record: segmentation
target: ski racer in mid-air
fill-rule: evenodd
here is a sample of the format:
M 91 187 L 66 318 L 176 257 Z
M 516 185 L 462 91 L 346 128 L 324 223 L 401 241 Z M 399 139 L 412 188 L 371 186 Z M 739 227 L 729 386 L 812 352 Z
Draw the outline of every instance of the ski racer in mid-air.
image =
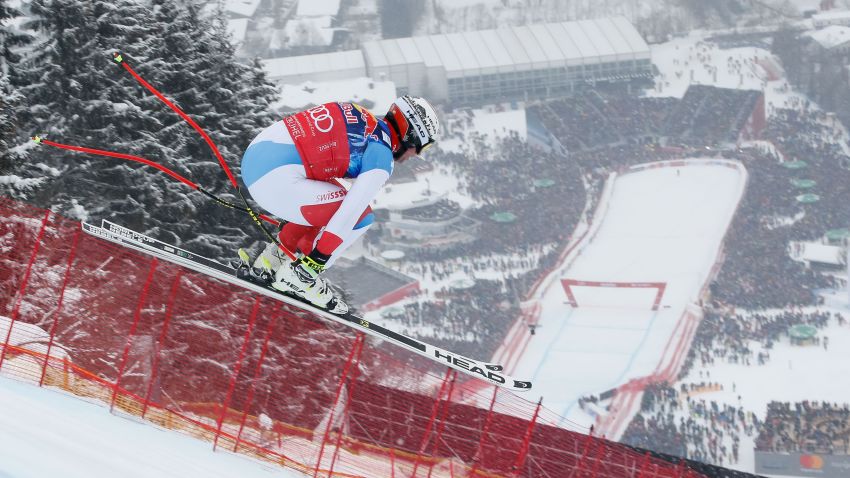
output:
M 403 96 L 394 101 L 385 117 L 381 120 L 359 105 L 343 102 L 326 103 L 286 117 L 263 130 L 249 145 L 242 158 L 241 175 L 253 199 L 262 207 L 284 221 L 277 238 L 289 251 L 301 253 L 298 259 L 288 263 L 276 244 L 270 243 L 253 265 L 259 268 L 264 257 L 276 270 L 272 286 L 278 290 L 292 292 L 318 306 L 336 312 L 344 312 L 348 308 L 335 298 L 322 274 L 338 257 L 368 229 L 374 219 L 370 204 L 392 173 L 394 162 L 400 163 L 420 154 L 436 142 L 441 127 L 434 108 L 423 97 Z M 354 178 L 349 191 L 340 183 L 340 178 Z

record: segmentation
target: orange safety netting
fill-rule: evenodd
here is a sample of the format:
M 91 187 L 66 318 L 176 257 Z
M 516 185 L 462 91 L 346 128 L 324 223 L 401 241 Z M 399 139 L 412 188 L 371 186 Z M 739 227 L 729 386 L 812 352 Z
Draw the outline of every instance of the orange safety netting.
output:
M 701 477 L 691 469 L 641 454 L 625 446 L 560 426 L 562 418 L 536 403 L 494 387 L 483 387 L 406 351 L 379 345 L 344 326 L 324 321 L 308 312 L 81 233 L 79 223 L 12 200 L 0 199 L 0 245 L 0 366 L 1 373 L 102 401 L 114 412 L 141 417 L 156 424 L 209 441 L 214 448 L 233 451 L 300 470 L 311 476 L 413 477 L 589 477 L 610 478 Z

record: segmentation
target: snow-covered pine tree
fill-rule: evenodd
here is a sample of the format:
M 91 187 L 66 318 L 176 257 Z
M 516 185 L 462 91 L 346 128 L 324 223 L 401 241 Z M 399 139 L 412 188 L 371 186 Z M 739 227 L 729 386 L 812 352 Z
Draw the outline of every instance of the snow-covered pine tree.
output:
M 20 197 L 37 184 L 38 180 L 22 178 L 11 174 L 16 164 L 20 164 L 27 160 L 26 149 L 20 145 L 28 140 L 22 132 L 18 113 L 25 109 L 26 103 L 23 96 L 13 84 L 17 75 L 17 65 L 21 58 L 16 50 L 24 46 L 31 41 L 31 37 L 11 25 L 11 21 L 19 17 L 21 12 L 10 6 L 8 0 L 0 0 L 0 194 L 15 197 Z
M 43 40 L 28 60 L 30 84 L 25 92 L 37 100 L 29 118 L 37 130 L 49 133 L 52 140 L 139 155 L 168 166 L 208 189 L 224 193 L 233 193 L 227 178 L 201 137 L 112 61 L 112 51 L 121 51 L 133 68 L 189 114 L 214 138 L 235 173 L 243 149 L 258 130 L 270 123 L 269 104 L 275 92 L 256 65 L 237 64 L 221 12 L 210 21 L 199 16 L 199 6 L 170 0 L 124 1 L 33 0 L 33 13 L 38 16 L 34 24 Z M 37 158 L 61 172 L 31 199 L 40 204 L 67 213 L 84 209 L 81 217 L 108 218 L 173 242 L 197 238 L 200 233 L 210 233 L 197 240 L 201 253 L 227 255 L 232 247 L 245 243 L 249 233 L 257 238 L 245 216 L 219 206 L 151 168 L 119 160 L 39 148 Z
M 147 42 L 147 58 L 159 60 L 155 67 L 139 63 L 138 67 L 148 79 L 206 130 L 218 146 L 229 167 L 236 175 L 243 150 L 255 134 L 273 121 L 269 106 L 276 91 L 266 80 L 258 63 L 247 65 L 237 61 L 227 28 L 224 12 L 219 9 L 206 17 L 201 14 L 200 4 L 175 0 L 153 0 L 153 18 L 162 29 L 159 35 Z M 200 136 L 164 106 L 160 106 L 162 127 L 157 136 L 171 151 L 174 164 L 180 164 L 194 181 L 234 201 L 239 201 L 218 161 Z M 243 244 L 249 237 L 260 238 L 253 230 L 243 214 L 219 206 L 198 193 L 192 194 L 195 211 L 186 211 L 181 219 L 197 217 L 203 221 L 203 227 L 183 221 L 170 224 L 169 228 L 182 238 L 193 242 L 192 247 L 213 255 L 228 254 L 234 244 Z M 211 233 L 201 237 L 193 238 L 199 232 Z M 176 184 L 170 184 L 168 188 L 181 188 Z
M 128 100 L 138 87 L 111 61 L 111 51 L 118 45 L 131 44 L 150 34 L 152 26 L 144 20 L 148 12 L 143 5 L 130 0 L 102 1 L 56 0 L 34 0 L 31 5 L 31 20 L 26 26 L 36 33 L 39 40 L 28 56 L 22 73 L 28 81 L 23 91 L 33 104 L 25 118 L 33 132 L 44 133 L 55 141 L 103 149 L 119 149 L 130 154 L 142 154 L 150 150 L 151 140 L 145 137 L 145 128 L 157 128 L 156 118 Z M 153 199 L 133 197 L 127 192 L 152 190 L 159 179 L 138 171 L 139 166 L 120 161 L 66 152 L 44 147 L 32 151 L 32 163 L 24 166 L 52 173 L 53 178 L 29 198 L 34 203 L 78 218 L 101 217 L 122 218 L 137 226 L 143 225 L 146 217 L 144 203 Z
M 22 97 L 9 82 L 8 76 L 0 71 L 0 195 L 6 195 L 18 197 L 27 190 L 27 184 L 31 185 L 31 181 L 26 181 L 19 177 L 13 175 L 14 165 L 24 161 L 26 157 L 23 148 L 19 148 L 20 138 L 18 127 L 17 113 L 22 102 Z
M 0 0 L 0 73 L 6 73 L 10 78 L 14 78 L 16 74 L 16 66 L 21 57 L 15 50 L 32 42 L 31 36 L 10 25 L 12 20 L 20 17 L 21 13 L 18 9 L 11 7 L 8 0 Z

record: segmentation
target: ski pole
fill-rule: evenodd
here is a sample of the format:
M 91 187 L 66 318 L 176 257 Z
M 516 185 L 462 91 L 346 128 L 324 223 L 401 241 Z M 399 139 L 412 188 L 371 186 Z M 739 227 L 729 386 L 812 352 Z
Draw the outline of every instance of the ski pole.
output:
M 161 171 L 191 188 L 200 192 L 223 206 L 239 210 L 248 213 L 247 209 L 227 201 L 213 194 L 202 187 L 174 171 L 166 167 L 151 160 L 142 157 L 110 151 L 71 145 L 50 141 L 39 134 L 31 138 L 35 143 L 63 149 L 96 155 L 124 159 L 141 163 L 155 168 Z M 271 217 L 264 215 L 260 215 L 261 219 L 278 226 L 280 223 Z
M 271 241 L 292 260 L 296 259 L 295 254 L 287 249 L 275 236 L 268 231 L 261 221 L 263 215 L 258 215 L 250 206 L 241 191 L 230 169 L 215 144 L 206 132 L 190 117 L 172 102 L 170 101 L 155 88 L 146 81 L 137 73 L 132 68 L 124 59 L 120 52 L 114 52 L 113 57 L 114 61 L 121 66 L 133 76 L 136 81 L 144 87 L 176 113 L 195 129 L 202 137 L 213 152 L 232 185 L 244 203 L 245 207 L 239 209 L 248 213 L 255 223 Z

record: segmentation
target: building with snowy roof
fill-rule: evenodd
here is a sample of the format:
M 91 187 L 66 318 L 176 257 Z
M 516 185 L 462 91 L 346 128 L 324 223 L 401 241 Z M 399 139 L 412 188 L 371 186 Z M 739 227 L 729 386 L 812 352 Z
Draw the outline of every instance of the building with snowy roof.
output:
M 207 3 L 204 7 L 205 11 L 210 12 L 220 8 L 227 14 L 229 18 L 252 18 L 257 11 L 261 3 L 261 0 L 214 0 Z
M 232 38 L 233 44 L 239 45 L 244 43 L 247 35 L 249 18 L 236 18 L 227 20 L 227 29 Z
M 348 51 L 285 57 L 261 60 L 270 81 L 287 84 L 298 84 L 308 81 L 318 82 L 344 80 L 368 76 L 365 66 L 363 55 L 358 49 Z
M 367 75 L 376 81 L 391 81 L 396 85 L 397 93 L 422 95 L 437 103 L 449 103 L 453 106 L 543 98 L 569 95 L 583 84 L 603 82 L 623 82 L 652 76 L 650 49 L 635 27 L 623 17 L 521 26 L 478 31 L 370 41 L 363 43 L 361 49 L 336 53 L 282 58 L 264 61 L 270 78 L 279 83 L 321 82 Z
M 635 27 L 623 17 L 531 25 L 461 33 L 440 34 L 409 38 L 389 39 L 365 42 L 362 46 L 367 71 L 372 78 L 392 80 L 400 93 L 422 94 L 435 101 L 456 104 L 472 104 L 484 101 L 526 99 L 568 94 L 581 84 L 588 83 L 621 81 L 652 76 L 650 49 Z
M 340 12 L 341 0 L 298 0 L 296 8 L 296 17 L 336 16 Z
M 850 10 L 835 10 L 816 14 L 812 16 L 812 22 L 815 28 L 823 28 L 832 25 L 837 25 L 850 26 Z
M 826 50 L 831 50 L 837 52 L 845 52 L 850 51 L 850 26 L 832 25 L 821 29 L 806 33 L 805 36 L 809 37 L 821 47 Z

